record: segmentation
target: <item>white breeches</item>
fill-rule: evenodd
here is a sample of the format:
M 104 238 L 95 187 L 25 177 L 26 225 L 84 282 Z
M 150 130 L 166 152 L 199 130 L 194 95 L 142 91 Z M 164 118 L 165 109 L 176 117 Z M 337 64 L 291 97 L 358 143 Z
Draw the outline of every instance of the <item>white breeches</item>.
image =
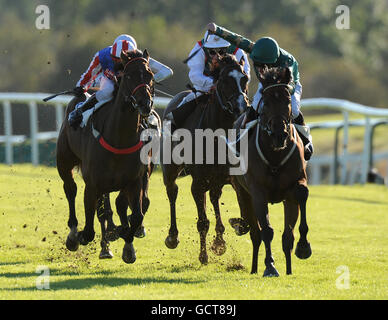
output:
M 297 82 L 295 87 L 295 91 L 293 95 L 291 97 L 291 102 L 292 116 L 294 120 L 299 114 L 300 107 L 300 103 L 302 92 L 302 85 L 298 82 Z M 258 111 L 257 109 L 262 95 L 261 94 L 262 85 L 263 84 L 259 83 L 258 89 L 253 99 L 252 106 L 256 111 Z M 260 112 L 260 108 L 263 106 L 260 106 L 259 110 Z
M 114 87 L 114 82 L 111 80 L 104 76 L 102 76 L 100 82 L 100 88 L 96 93 L 96 97 L 97 101 L 108 101 L 113 97 Z
M 177 107 L 178 108 L 182 105 L 190 101 L 191 101 L 200 96 L 204 94 L 202 92 L 198 92 L 194 93 L 192 90 L 188 95 L 186 95 Z

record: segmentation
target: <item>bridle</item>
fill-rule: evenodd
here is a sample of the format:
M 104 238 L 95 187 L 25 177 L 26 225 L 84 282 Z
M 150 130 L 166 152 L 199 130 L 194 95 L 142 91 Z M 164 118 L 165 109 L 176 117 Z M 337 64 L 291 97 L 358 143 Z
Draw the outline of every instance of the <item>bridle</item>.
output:
M 266 123 L 263 124 L 263 119 L 260 112 L 259 117 L 259 124 L 260 126 L 269 136 L 273 134 L 272 130 L 270 125 L 272 120 L 277 117 L 280 117 L 286 124 L 288 136 L 290 133 L 291 117 L 289 116 L 287 117 L 283 115 L 274 115 L 268 118 L 266 122 Z M 258 104 L 258 108 L 260 108 L 260 106 L 263 102 L 263 108 L 265 103 L 264 100 L 264 93 L 269 89 L 277 87 L 286 87 L 287 91 L 291 95 L 292 86 L 288 84 L 280 83 L 281 84 L 276 84 L 270 85 L 263 89 L 262 90 L 262 96 Z
M 153 105 L 153 99 L 154 93 L 153 87 L 150 87 L 150 85 L 144 82 L 138 84 L 134 89 L 130 90 L 126 90 L 126 92 L 132 92 L 129 94 L 124 96 L 124 101 L 126 102 L 130 102 L 133 109 L 136 110 L 138 107 L 138 103 L 136 99 L 135 94 L 139 89 L 144 87 L 148 96 L 149 96 L 151 102 Z M 142 57 L 134 57 L 136 58 L 132 58 L 125 64 L 123 72 L 124 73 L 123 77 L 130 82 L 131 78 L 126 72 L 127 67 L 136 61 L 140 61 L 144 63 L 148 66 L 150 62 L 146 59 Z M 141 81 L 144 81 L 144 76 L 142 70 L 141 73 Z
M 223 99 L 222 92 L 219 87 L 220 86 L 222 85 L 222 81 L 219 81 L 222 79 L 222 75 L 227 71 L 224 71 L 228 69 L 233 70 L 238 70 L 233 67 L 235 66 L 226 66 L 220 71 L 220 75 L 218 80 L 216 86 L 215 90 L 218 102 L 223 110 L 228 113 L 233 115 L 234 114 L 234 110 L 232 102 L 234 100 L 239 96 L 241 95 L 245 98 L 247 99 L 247 95 L 242 91 L 240 86 L 238 86 L 239 88 L 239 92 L 235 93 L 232 94 L 229 98 L 225 99 Z
M 261 114 L 259 115 L 259 119 L 257 127 L 256 138 L 256 148 L 259 155 L 263 162 L 269 167 L 272 174 L 277 174 L 279 170 L 290 158 L 294 152 L 297 146 L 297 133 L 294 127 L 293 134 L 293 144 L 289 152 L 285 155 L 280 163 L 276 165 L 271 164 L 266 158 L 263 153 L 260 147 L 259 142 L 259 137 L 260 129 L 263 129 L 269 136 L 273 134 L 272 129 L 271 131 L 270 125 L 271 121 L 276 117 L 280 117 L 286 123 L 287 129 L 287 134 L 290 139 L 291 137 L 291 126 L 293 126 L 291 122 L 291 117 L 286 117 L 282 115 L 275 115 L 270 117 L 263 126 Z M 267 90 L 271 88 L 278 87 L 282 86 L 287 88 L 287 91 L 291 94 L 292 87 L 287 84 L 274 84 L 269 86 L 262 90 L 262 95 Z M 260 100 L 258 107 L 260 106 L 262 101 L 264 101 L 263 95 Z

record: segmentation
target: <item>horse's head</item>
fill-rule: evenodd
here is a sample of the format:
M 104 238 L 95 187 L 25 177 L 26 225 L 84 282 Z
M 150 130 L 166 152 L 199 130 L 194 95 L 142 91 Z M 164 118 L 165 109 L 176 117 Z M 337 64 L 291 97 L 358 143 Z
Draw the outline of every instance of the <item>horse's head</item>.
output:
M 219 57 L 214 78 L 217 80 L 216 87 L 216 92 L 217 98 L 221 106 L 227 113 L 231 114 L 236 118 L 244 112 L 248 105 L 249 101 L 246 92 L 247 94 L 248 77 L 244 71 L 242 66 L 236 59 L 234 55 L 226 54 L 226 55 Z
M 273 150 L 278 151 L 283 149 L 286 147 L 287 139 L 290 134 L 291 112 L 291 97 L 292 87 L 290 83 L 292 80 L 292 75 L 289 68 L 265 68 L 259 76 L 259 79 L 262 85 L 262 100 L 263 106 L 260 115 L 260 124 L 268 134 L 271 137 Z
M 131 107 L 139 112 L 143 116 L 147 116 L 150 114 L 153 104 L 153 74 L 149 66 L 149 55 L 146 48 L 143 53 L 139 50 L 130 51 L 121 53 L 121 60 L 124 67 L 121 86 L 123 86 L 124 101 L 129 103 Z

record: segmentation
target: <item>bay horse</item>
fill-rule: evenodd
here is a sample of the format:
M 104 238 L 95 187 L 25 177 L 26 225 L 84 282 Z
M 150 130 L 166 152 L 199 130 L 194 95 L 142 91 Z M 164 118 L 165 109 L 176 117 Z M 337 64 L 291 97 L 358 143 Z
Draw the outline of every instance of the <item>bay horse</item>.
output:
M 143 219 L 142 205 L 143 179 L 148 165 L 141 162 L 140 153 L 143 144 L 140 138 L 140 118 L 149 116 L 153 105 L 153 74 L 149 66 L 149 55 L 147 50 L 139 51 L 121 52 L 121 61 L 124 67 L 121 81 L 115 98 L 109 102 L 95 113 L 84 128 L 72 129 L 66 120 L 62 124 L 57 143 L 57 169 L 62 180 L 69 207 L 69 217 L 68 224 L 70 231 L 65 244 L 70 251 L 77 251 L 79 244 L 86 245 L 94 239 L 94 217 L 98 200 L 113 191 L 120 191 L 115 202 L 121 225 L 118 229 L 119 236 L 125 241 L 122 258 L 125 263 L 135 263 L 136 255 L 133 245 L 134 234 L 141 224 Z M 80 168 L 85 185 L 84 198 L 85 220 L 85 228 L 81 231 L 77 231 L 78 222 L 76 217 L 75 202 L 77 187 L 73 178 L 72 170 L 76 165 Z M 67 105 L 65 120 L 74 108 L 79 99 L 75 98 Z M 126 213 L 128 206 L 133 210 L 129 222 Z
M 264 276 L 280 276 L 275 267 L 271 251 L 271 243 L 274 233 L 269 220 L 268 204 L 283 202 L 284 208 L 284 231 L 282 235 L 282 247 L 286 261 L 286 274 L 292 274 L 291 257 L 294 240 L 293 230 L 297 221 L 300 212 L 301 217 L 299 226 L 300 238 L 295 251 L 296 256 L 301 259 L 308 259 L 312 252 L 307 237 L 308 227 L 306 219 L 306 204 L 309 193 L 307 183 L 306 166 L 303 143 L 292 123 L 291 110 L 291 88 L 292 75 L 289 68 L 266 68 L 260 76 L 259 79 L 263 86 L 261 108 L 259 112 L 257 125 L 251 132 L 248 139 L 248 169 L 245 175 L 233 177 L 238 191 L 239 202 L 243 207 L 241 211 L 245 215 L 250 227 L 250 235 L 253 247 L 251 274 L 257 273 L 258 251 L 262 239 L 266 250 Z
M 191 164 L 162 163 L 163 178 L 170 204 L 170 226 L 168 235 L 165 241 L 166 246 L 171 249 L 176 248 L 179 242 L 176 220 L 176 201 L 178 193 L 178 187 L 175 181 L 185 167 L 192 177 L 191 192 L 196 204 L 198 216 L 197 227 L 200 237 L 200 252 L 199 259 L 202 264 L 208 264 L 208 258 L 206 244 L 206 237 L 209 227 L 209 221 L 206 215 L 206 192 L 209 191 L 211 202 L 214 208 L 216 219 L 216 237 L 211 248 L 217 255 L 223 254 L 226 248 L 223 236 L 225 228 L 222 222 L 219 205 L 219 200 L 221 196 L 223 186 L 230 181 L 228 164 L 219 164 L 216 147 L 212 154 L 207 154 L 205 149 L 204 156 L 213 157 L 215 164 L 207 164 L 204 157 L 202 164 L 196 164 L 193 160 Z M 248 100 L 246 93 L 248 78 L 243 69 L 232 54 L 220 57 L 218 69 L 218 79 L 215 84 L 215 89 L 199 98 L 194 111 L 185 118 L 181 127 L 188 130 L 192 138 L 192 160 L 203 150 L 199 150 L 195 140 L 196 130 L 201 129 L 214 132 L 218 129 L 223 129 L 226 133 L 228 129 L 232 129 L 235 119 L 247 108 Z M 183 98 L 190 91 L 183 91 L 175 96 L 168 105 L 164 113 L 163 118 L 170 112 L 175 109 Z M 213 138 L 216 143 L 217 137 Z

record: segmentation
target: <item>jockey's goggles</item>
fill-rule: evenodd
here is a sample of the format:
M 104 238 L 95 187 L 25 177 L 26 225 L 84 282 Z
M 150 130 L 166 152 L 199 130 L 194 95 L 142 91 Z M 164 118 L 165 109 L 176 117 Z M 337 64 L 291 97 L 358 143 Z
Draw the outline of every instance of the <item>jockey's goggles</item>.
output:
M 219 55 L 225 55 L 227 52 L 227 48 L 210 48 L 212 49 L 208 49 L 209 55 L 213 56 L 218 54 Z

